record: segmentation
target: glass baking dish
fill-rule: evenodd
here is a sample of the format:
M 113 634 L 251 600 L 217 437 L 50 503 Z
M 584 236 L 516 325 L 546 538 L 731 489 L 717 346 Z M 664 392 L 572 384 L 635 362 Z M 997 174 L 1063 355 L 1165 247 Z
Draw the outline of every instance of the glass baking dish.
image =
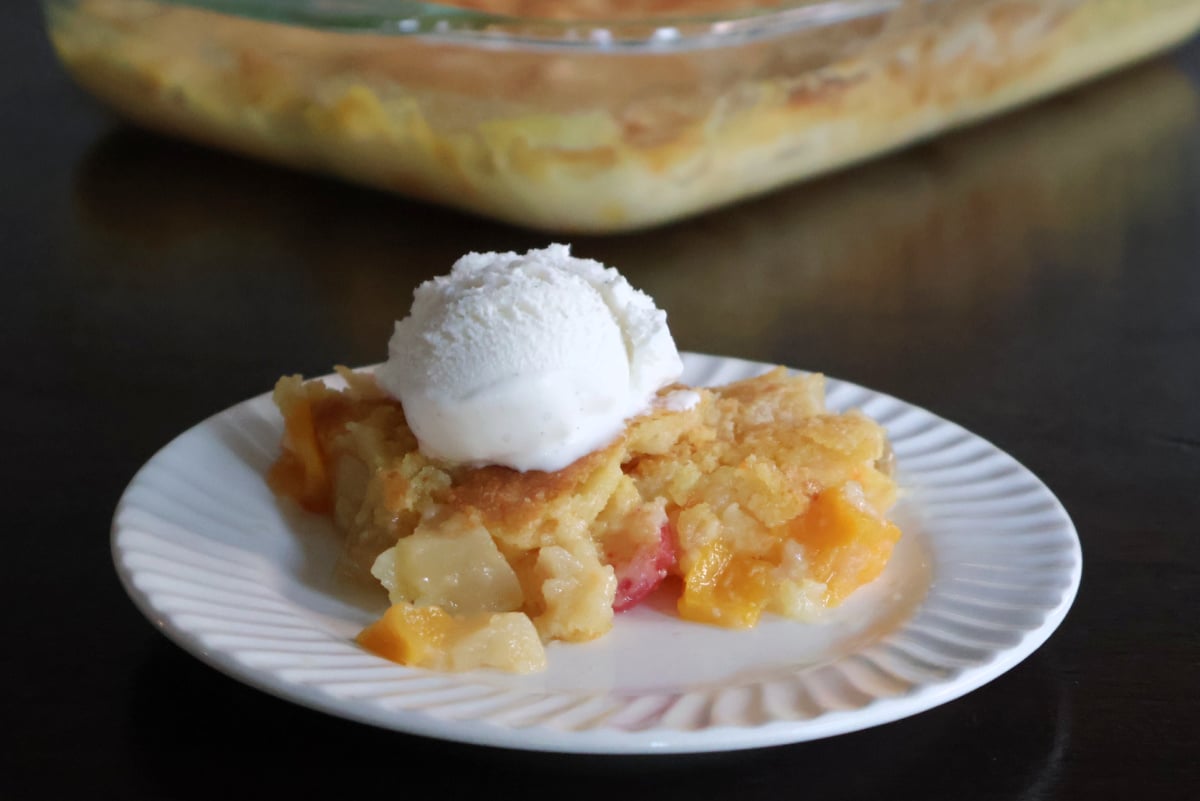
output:
M 383 0 L 44 0 L 49 34 L 62 61 L 81 85 L 136 123 L 196 141 L 551 232 L 614 232 L 664 223 L 822 173 L 1030 101 L 1179 43 L 1200 28 L 1200 0 L 809 0 L 460 0 L 457 5 Z

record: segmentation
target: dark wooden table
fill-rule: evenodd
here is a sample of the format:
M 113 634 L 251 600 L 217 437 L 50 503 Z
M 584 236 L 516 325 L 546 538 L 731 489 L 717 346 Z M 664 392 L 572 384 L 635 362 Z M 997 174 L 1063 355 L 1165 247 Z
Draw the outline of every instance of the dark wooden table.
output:
M 421 740 L 337 719 L 261 694 L 204 666 L 157 633 L 127 601 L 111 566 L 107 533 L 114 503 L 137 467 L 173 436 L 211 413 L 266 390 L 281 372 L 325 373 L 332 364 L 377 362 L 416 282 L 443 271 L 464 249 L 525 249 L 549 238 L 179 144 L 124 127 L 73 87 L 54 61 L 33 6 L 21 3 L 0 27 L 3 187 L 0 227 L 0 320 L 11 383 L 0 395 L 5 532 L 0 799 L 392 798 L 410 795 L 433 774 L 438 798 L 560 792 L 578 798 L 1193 799 L 1200 793 L 1200 82 L 1200 48 L 1195 45 L 1041 106 L 858 169 L 648 235 L 574 240 L 576 251 L 616 265 L 667 308 L 680 347 L 823 370 L 920 404 L 994 441 L 1040 475 L 1062 500 L 1078 526 L 1085 553 L 1084 583 L 1070 617 L 1046 645 L 1010 673 L 960 700 L 904 721 L 820 742 L 711 756 L 604 759 L 527 754 Z

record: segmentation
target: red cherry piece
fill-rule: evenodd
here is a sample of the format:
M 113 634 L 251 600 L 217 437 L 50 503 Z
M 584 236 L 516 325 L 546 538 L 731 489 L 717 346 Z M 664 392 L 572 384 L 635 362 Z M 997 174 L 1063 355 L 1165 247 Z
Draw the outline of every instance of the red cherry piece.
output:
M 649 596 L 676 566 L 677 558 L 674 532 L 669 523 L 661 526 L 659 541 L 655 547 L 639 550 L 628 563 L 613 565 L 618 583 L 613 605 L 614 611 L 619 612 L 632 608 Z

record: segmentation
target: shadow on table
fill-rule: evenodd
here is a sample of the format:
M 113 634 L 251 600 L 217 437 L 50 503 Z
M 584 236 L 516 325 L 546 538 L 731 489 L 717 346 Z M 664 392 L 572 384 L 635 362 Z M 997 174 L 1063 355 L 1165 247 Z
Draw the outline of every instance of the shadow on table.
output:
M 531 797 L 547 790 L 580 800 L 642 798 L 649 789 L 658 799 L 746 799 L 812 798 L 827 801 L 852 798 L 1006 799 L 1050 797 L 1071 741 L 1072 701 L 1055 665 L 1041 655 L 967 697 L 906 720 L 862 732 L 798 745 L 705 755 L 618 757 L 556 755 L 459 745 L 394 733 L 337 719 L 280 701 L 232 681 L 162 640 L 140 668 L 124 736 L 152 796 L 182 799 L 315 797 L 388 798 L 414 795 L 423 786 L 438 798 L 502 797 L 524 786 Z

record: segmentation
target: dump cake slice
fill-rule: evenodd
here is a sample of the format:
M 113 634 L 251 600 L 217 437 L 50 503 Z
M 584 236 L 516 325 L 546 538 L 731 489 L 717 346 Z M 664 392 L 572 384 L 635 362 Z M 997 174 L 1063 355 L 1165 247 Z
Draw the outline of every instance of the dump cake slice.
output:
M 672 386 L 661 390 L 650 411 L 630 421 L 616 440 L 557 471 L 520 471 L 500 466 L 470 467 L 432 460 L 421 454 L 400 403 L 381 390 L 372 375 L 340 369 L 344 390 L 294 376 L 280 379 L 274 396 L 287 421 L 283 453 L 268 477 L 274 490 L 314 512 L 331 515 L 345 540 L 346 565 L 363 576 L 370 571 L 389 591 L 392 608 L 358 638 L 366 648 L 396 661 L 439 669 L 497 668 L 527 672 L 544 666 L 543 641 L 590 641 L 612 627 L 615 609 L 629 609 L 670 576 L 679 577 L 677 609 L 684 619 L 736 628 L 753 627 L 764 612 L 809 621 L 879 575 L 901 533 L 885 516 L 897 493 L 886 466 L 887 444 L 883 428 L 859 413 L 833 414 L 824 409 L 823 377 L 775 371 L 714 389 Z
M 615 612 L 635 606 L 671 575 L 681 578 L 678 611 L 687 619 L 731 627 L 752 627 L 765 611 L 802 619 L 841 600 L 880 573 L 900 532 L 883 517 L 896 492 L 881 463 L 887 449 L 882 428 L 861 415 L 826 413 L 822 377 L 793 375 L 781 370 L 716 389 L 692 389 L 675 384 L 684 368 L 662 310 L 611 267 L 572 256 L 566 245 L 525 253 L 471 253 L 458 260 L 449 273 L 418 286 L 410 314 L 396 324 L 387 362 L 372 374 L 340 370 L 346 385 L 341 391 L 295 377 L 280 379 L 274 397 L 285 418 L 284 452 L 269 476 L 274 489 L 314 512 L 330 514 L 346 539 L 347 564 L 372 574 L 387 589 L 393 607 L 359 637 L 363 646 L 393 660 L 445 670 L 487 666 L 516 671 L 536 670 L 545 664 L 542 642 L 592 640 L 611 629 Z

